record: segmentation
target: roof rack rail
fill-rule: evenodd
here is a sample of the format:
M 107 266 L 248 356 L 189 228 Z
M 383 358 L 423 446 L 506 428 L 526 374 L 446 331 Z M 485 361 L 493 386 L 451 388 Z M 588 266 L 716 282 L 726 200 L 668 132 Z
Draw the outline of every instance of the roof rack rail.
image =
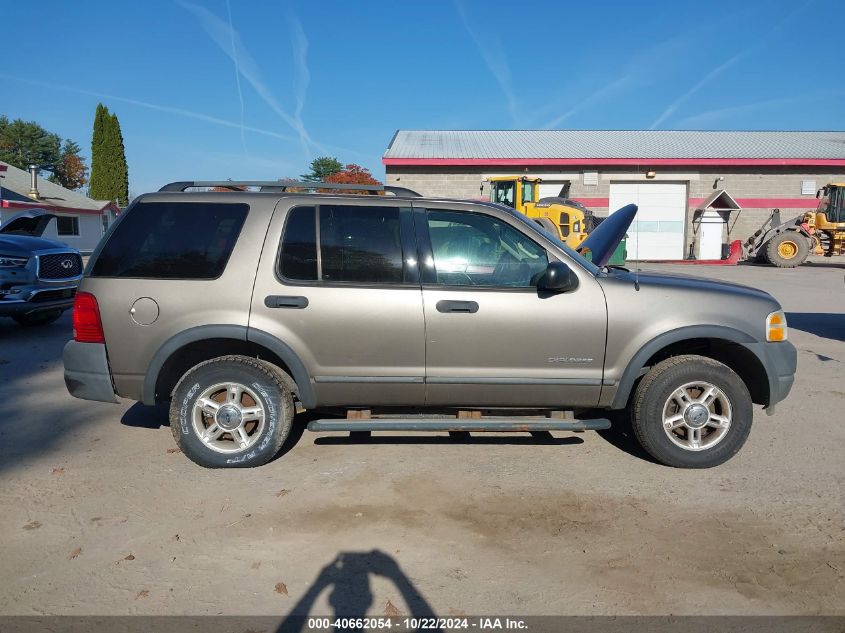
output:
M 408 188 L 388 185 L 367 185 L 332 183 L 312 181 L 283 180 L 267 181 L 237 181 L 227 180 L 225 181 L 178 181 L 170 183 L 160 188 L 159 192 L 182 192 L 190 188 L 223 188 L 236 191 L 243 187 L 257 187 L 262 192 L 284 193 L 290 189 L 323 190 L 345 190 L 364 191 L 371 195 L 377 195 L 382 192 L 391 193 L 396 196 L 415 197 L 421 197 L 420 194 Z

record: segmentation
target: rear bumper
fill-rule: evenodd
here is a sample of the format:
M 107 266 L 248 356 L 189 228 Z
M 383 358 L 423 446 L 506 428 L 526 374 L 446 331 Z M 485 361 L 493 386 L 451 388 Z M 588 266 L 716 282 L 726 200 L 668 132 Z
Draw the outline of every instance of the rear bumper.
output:
M 67 343 L 63 352 L 64 375 L 65 383 L 69 393 L 73 396 L 82 399 L 114 403 L 118 404 L 119 400 L 114 391 L 111 374 L 104 344 L 92 343 L 80 343 L 72 340 Z

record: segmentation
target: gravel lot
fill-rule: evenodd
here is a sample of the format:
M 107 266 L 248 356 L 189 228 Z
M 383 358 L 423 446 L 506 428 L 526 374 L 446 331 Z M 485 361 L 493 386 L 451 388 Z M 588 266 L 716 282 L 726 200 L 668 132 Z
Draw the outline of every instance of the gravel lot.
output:
M 0 505 L 0 614 L 239 614 L 336 613 L 472 615 L 509 614 L 845 614 L 845 474 L 845 263 L 819 259 L 793 271 L 754 266 L 724 267 L 643 266 L 735 281 L 764 288 L 783 302 L 790 324 L 790 338 L 799 349 L 799 369 L 793 393 L 771 418 L 758 409 L 751 437 L 740 455 L 721 467 L 706 471 L 676 471 L 645 460 L 624 434 L 485 435 L 468 438 L 382 434 L 363 440 L 307 433 L 292 438 L 280 459 L 254 470 L 203 470 L 175 451 L 165 411 L 130 403 L 111 405 L 77 401 L 65 393 L 60 352 L 71 331 L 69 312 L 53 326 L 29 330 L 0 319 Z

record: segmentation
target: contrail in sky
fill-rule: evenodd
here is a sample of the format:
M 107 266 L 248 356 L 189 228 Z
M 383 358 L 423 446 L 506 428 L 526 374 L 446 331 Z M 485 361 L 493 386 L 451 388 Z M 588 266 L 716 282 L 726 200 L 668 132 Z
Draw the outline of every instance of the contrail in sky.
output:
M 249 157 L 249 152 L 246 143 L 245 132 L 242 127 L 245 123 L 245 112 L 244 101 L 240 79 L 240 73 L 237 55 L 237 51 L 234 44 L 234 31 L 230 0 L 226 0 L 227 13 L 229 22 L 230 30 L 232 34 L 231 43 L 233 54 L 233 59 L 235 75 L 235 79 L 240 106 L 241 140 L 245 154 Z
M 92 91 L 84 90 L 58 84 L 43 82 L 15 76 L 0 72 L 0 77 L 40 87 L 89 96 L 101 99 L 121 102 L 157 111 L 164 112 L 225 127 L 243 130 L 289 142 L 296 142 L 297 138 L 252 126 L 245 125 L 211 116 L 199 112 L 142 101 L 136 99 Z

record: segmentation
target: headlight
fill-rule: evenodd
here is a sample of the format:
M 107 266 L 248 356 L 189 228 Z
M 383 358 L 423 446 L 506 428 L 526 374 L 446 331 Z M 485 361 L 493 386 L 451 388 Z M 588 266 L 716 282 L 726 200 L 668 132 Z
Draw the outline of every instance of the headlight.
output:
M 0 255 L 0 268 L 11 268 L 22 267 L 26 265 L 28 258 L 24 258 L 4 256 Z
M 777 342 L 787 340 L 787 324 L 785 315 L 782 309 L 768 315 L 766 321 L 766 340 L 770 342 Z

